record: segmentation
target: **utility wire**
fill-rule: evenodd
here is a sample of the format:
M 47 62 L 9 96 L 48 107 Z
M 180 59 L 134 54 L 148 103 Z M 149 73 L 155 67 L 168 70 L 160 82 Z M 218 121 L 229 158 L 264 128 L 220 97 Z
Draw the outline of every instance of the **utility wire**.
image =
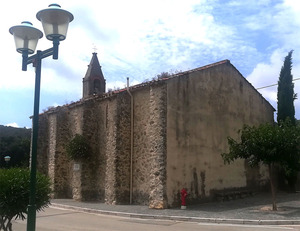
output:
M 256 90 L 258 90 L 271 87 L 278 85 L 279 84 L 271 84 L 273 85 L 263 86 L 265 87 L 256 88 Z M 300 80 L 300 78 L 296 78 L 296 79 L 291 80 L 294 81 Z

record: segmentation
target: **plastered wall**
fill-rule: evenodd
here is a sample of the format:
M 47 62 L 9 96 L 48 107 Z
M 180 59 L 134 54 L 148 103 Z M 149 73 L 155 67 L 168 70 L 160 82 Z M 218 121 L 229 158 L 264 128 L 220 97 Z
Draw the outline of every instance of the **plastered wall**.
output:
M 187 189 L 191 201 L 205 199 L 213 196 L 215 191 L 233 188 L 241 188 L 249 186 L 253 187 L 253 180 L 259 185 L 265 183 L 266 175 L 263 169 L 253 169 L 246 167 L 243 160 L 238 160 L 230 165 L 225 165 L 220 154 L 228 150 L 227 139 L 228 136 L 237 137 L 237 132 L 244 124 L 255 125 L 260 123 L 273 121 L 273 109 L 255 90 L 240 74 L 229 62 L 210 69 L 206 69 L 184 75 L 179 78 L 175 78 L 168 81 L 167 132 L 167 195 L 169 205 L 179 204 L 179 192 L 183 187 Z

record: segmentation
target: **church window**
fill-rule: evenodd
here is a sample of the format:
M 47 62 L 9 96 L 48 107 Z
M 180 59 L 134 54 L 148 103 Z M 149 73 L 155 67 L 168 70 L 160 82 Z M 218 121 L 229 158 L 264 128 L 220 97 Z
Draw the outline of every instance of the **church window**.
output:
M 100 91 L 100 81 L 101 80 L 97 79 L 95 80 L 94 81 L 94 93 L 99 93 Z

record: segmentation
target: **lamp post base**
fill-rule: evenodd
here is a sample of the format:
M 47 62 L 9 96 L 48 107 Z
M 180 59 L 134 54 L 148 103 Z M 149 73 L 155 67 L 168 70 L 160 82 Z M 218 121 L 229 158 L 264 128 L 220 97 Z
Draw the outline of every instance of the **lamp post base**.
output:
M 33 231 L 35 230 L 36 222 L 36 206 L 34 205 L 28 205 L 28 209 L 27 224 L 27 231 Z

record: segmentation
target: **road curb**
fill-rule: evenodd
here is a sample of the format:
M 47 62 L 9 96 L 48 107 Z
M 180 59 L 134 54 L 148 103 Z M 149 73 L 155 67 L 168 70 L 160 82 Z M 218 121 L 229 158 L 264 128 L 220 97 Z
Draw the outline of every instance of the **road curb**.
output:
M 175 221 L 191 222 L 204 223 L 227 224 L 251 225 L 300 225 L 300 220 L 258 220 L 238 219 L 234 219 L 212 218 L 191 217 L 164 215 L 142 214 L 132 213 L 113 211 L 101 210 L 81 207 L 62 204 L 55 203 L 51 203 L 50 207 L 54 208 L 58 208 L 71 210 L 89 213 L 98 214 L 108 215 L 133 218 L 148 219 L 170 220 Z

